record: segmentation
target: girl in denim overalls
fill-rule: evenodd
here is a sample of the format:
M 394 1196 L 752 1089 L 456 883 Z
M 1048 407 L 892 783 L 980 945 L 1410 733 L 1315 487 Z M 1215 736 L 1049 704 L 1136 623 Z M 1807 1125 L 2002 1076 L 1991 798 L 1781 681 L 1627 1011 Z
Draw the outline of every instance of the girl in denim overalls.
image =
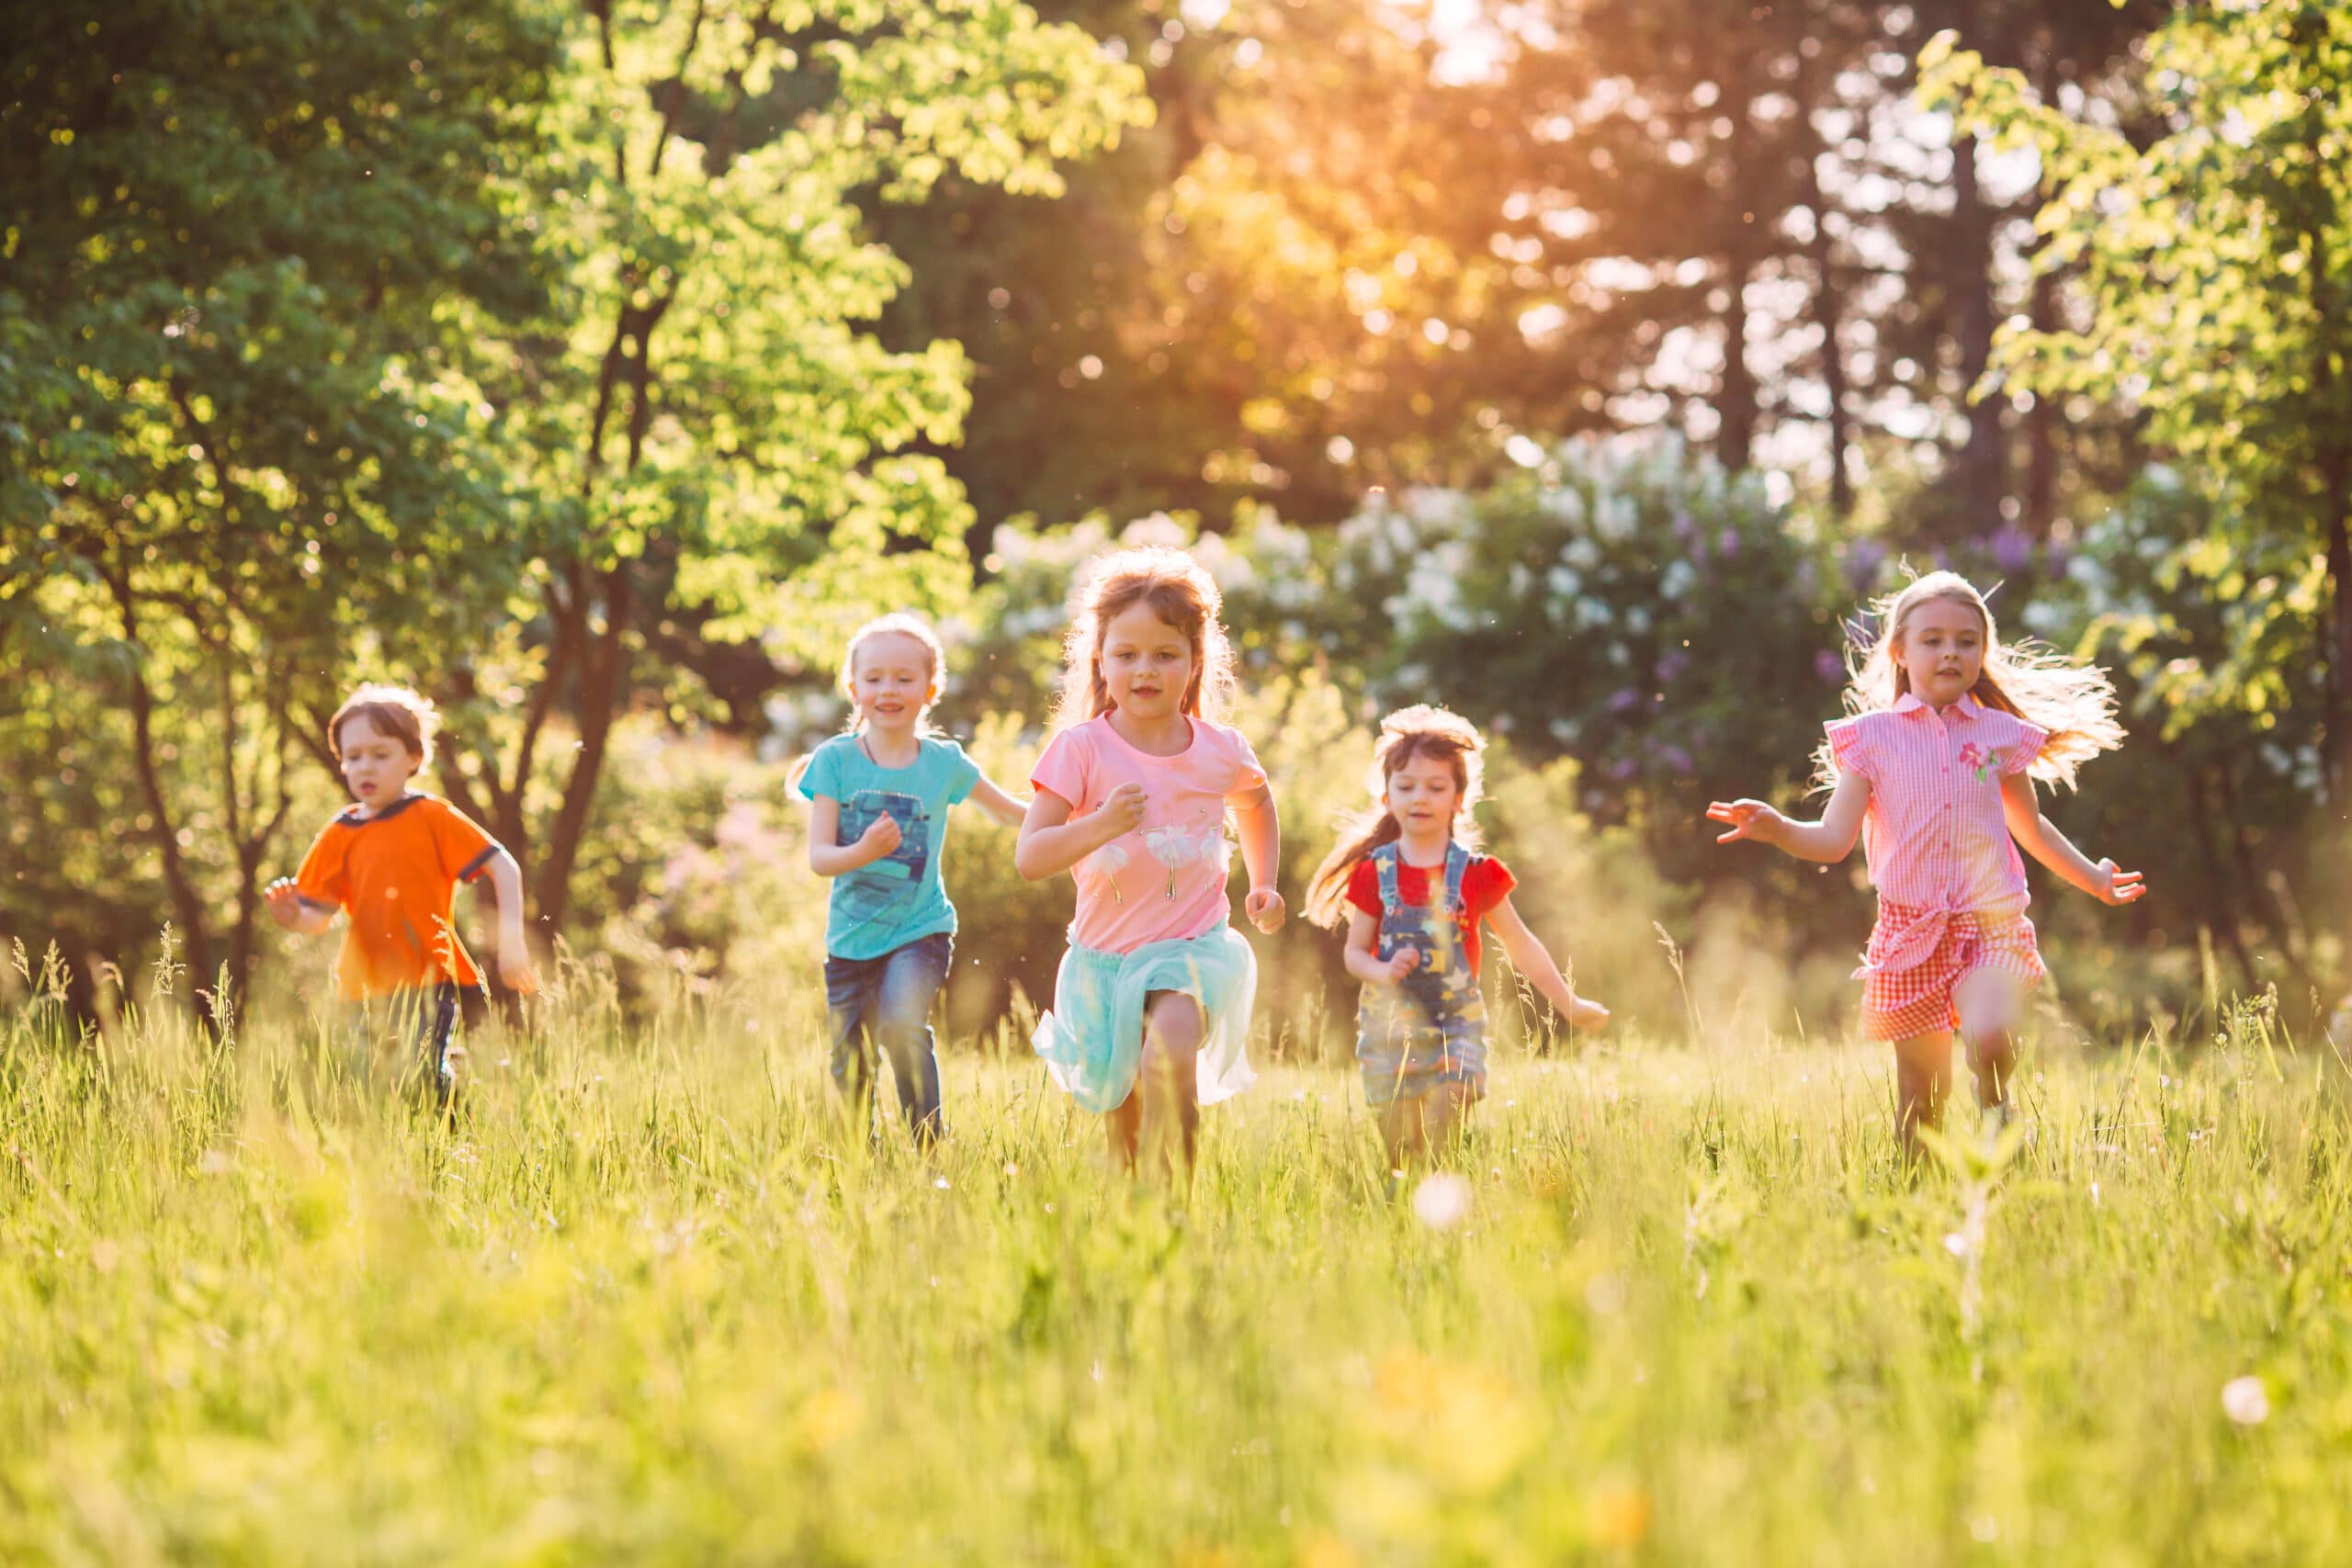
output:
M 1469 722 L 1443 709 L 1416 705 L 1385 718 L 1368 784 L 1381 806 L 1353 821 L 1310 886 L 1308 916 L 1329 929 L 1347 915 L 1346 967 L 1365 985 L 1359 1009 L 1357 1053 L 1368 1102 L 1375 1109 L 1391 1168 L 1425 1156 L 1453 1136 L 1467 1108 L 1483 1096 L 1487 1078 L 1485 1011 L 1478 984 L 1480 922 L 1490 923 L 1516 968 L 1577 1029 L 1598 1029 L 1608 1018 L 1607 1009 L 1576 996 L 1558 966 L 1510 902 L 1515 880 L 1499 861 L 1475 853 L 1476 828 L 1461 815 L 1479 799 L 1481 738 Z

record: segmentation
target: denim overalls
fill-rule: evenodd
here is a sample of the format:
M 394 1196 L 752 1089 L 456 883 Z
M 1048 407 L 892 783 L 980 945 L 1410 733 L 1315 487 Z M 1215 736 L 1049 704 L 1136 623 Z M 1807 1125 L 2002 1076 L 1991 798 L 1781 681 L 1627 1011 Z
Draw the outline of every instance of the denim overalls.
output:
M 1459 843 L 1449 843 L 1442 893 L 1426 905 L 1404 904 L 1398 892 L 1398 847 L 1392 843 L 1376 847 L 1368 857 L 1376 870 L 1382 910 L 1375 956 L 1385 961 L 1408 945 L 1420 953 L 1419 964 L 1399 983 L 1365 985 L 1360 1003 L 1357 1051 L 1368 1100 L 1375 1106 L 1424 1093 L 1444 1083 L 1465 1084 L 1482 1094 L 1487 1077 L 1484 1003 L 1461 936 L 1462 886 L 1471 856 Z

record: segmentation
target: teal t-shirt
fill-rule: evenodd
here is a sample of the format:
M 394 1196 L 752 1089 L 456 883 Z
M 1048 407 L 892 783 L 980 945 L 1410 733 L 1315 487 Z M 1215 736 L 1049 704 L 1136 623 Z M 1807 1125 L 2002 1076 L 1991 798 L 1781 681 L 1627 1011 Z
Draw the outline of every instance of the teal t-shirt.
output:
M 843 734 L 819 747 L 798 787 L 806 798 L 831 797 L 840 804 L 837 844 L 852 845 L 885 813 L 896 818 L 903 838 L 892 854 L 831 879 L 826 941 L 829 954 L 848 959 L 873 959 L 923 936 L 956 930 L 956 914 L 941 884 L 940 861 L 950 807 L 967 797 L 982 774 L 954 740 L 924 736 L 915 761 L 904 768 L 884 768 L 871 760 L 857 736 Z

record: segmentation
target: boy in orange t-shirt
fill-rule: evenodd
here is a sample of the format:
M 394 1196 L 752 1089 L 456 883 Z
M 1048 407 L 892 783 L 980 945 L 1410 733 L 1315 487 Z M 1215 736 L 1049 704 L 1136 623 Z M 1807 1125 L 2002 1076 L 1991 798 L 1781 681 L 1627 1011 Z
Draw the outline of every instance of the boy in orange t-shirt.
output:
M 517 990 L 530 990 L 535 979 L 523 932 L 520 869 L 513 856 L 463 813 L 435 796 L 408 789 L 409 783 L 428 761 L 438 716 L 429 701 L 404 687 L 362 686 L 329 721 L 329 742 L 356 801 L 322 829 L 293 879 L 278 879 L 266 891 L 270 912 L 281 926 L 312 934 L 325 931 L 340 908 L 348 919 L 335 967 L 338 993 L 370 1020 L 390 1019 L 394 1032 L 422 1046 L 422 1061 L 403 1065 L 403 1074 L 422 1065 L 445 1101 L 455 1084 L 454 1050 L 460 987 L 480 987 L 482 975 L 458 937 L 452 915 L 455 886 L 489 874 L 498 904 L 498 963 L 501 978 Z

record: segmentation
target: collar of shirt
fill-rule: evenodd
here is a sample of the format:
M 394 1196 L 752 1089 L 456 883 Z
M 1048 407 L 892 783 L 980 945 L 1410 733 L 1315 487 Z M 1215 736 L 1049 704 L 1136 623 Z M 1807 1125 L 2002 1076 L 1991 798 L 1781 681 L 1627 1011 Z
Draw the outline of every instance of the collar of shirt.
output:
M 1980 702 L 1972 694 L 1964 693 L 1941 717 L 1955 717 L 1973 720 L 1985 711 Z M 1934 715 L 1934 709 L 1910 691 L 1905 691 L 1894 703 L 1893 712 L 1902 714 L 1922 709 Z

